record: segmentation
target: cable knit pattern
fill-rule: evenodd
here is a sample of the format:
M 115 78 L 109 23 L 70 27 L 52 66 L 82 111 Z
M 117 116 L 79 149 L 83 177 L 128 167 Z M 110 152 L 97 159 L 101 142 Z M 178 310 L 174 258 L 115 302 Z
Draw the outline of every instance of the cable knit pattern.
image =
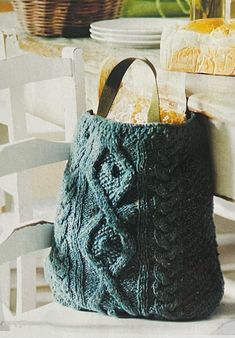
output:
M 187 122 L 182 125 L 152 124 L 142 125 L 133 125 L 111 121 L 87 112 L 82 117 L 76 130 L 70 158 L 65 171 L 55 227 L 52 250 L 46 262 L 46 274 L 56 300 L 62 304 L 76 309 L 102 312 L 109 315 L 139 317 L 167 320 L 193 320 L 209 317 L 219 304 L 223 294 L 223 279 L 219 264 L 213 219 L 213 184 L 206 128 L 204 118 L 191 114 Z

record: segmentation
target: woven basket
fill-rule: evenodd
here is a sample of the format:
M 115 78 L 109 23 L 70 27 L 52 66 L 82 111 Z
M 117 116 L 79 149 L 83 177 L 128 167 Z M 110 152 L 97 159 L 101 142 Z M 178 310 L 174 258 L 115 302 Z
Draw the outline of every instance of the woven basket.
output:
M 65 36 L 70 37 L 81 36 L 85 36 L 89 35 L 89 27 L 91 22 L 107 19 L 113 19 L 120 16 L 123 0 L 45 0 L 12 0 L 13 5 L 23 29 L 28 33 L 40 36 Z

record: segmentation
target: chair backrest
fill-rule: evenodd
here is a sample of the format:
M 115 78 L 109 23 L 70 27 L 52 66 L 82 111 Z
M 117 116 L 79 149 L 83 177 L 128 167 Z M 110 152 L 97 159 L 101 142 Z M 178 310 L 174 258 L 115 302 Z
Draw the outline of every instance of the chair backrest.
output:
M 70 145 L 74 129 L 80 114 L 85 111 L 85 92 L 84 69 L 83 65 L 82 52 L 79 48 L 73 47 L 68 47 L 63 50 L 61 58 L 51 58 L 30 54 L 23 53 L 17 50 L 18 47 L 17 36 L 13 34 L 0 34 L 0 90 L 4 90 L 9 91 L 10 104 L 5 112 L 0 111 L 0 123 L 5 123 L 8 127 L 9 143 L 0 146 L 0 187 L 7 188 L 12 194 L 17 193 L 20 187 L 24 200 L 22 205 L 27 205 L 26 195 L 29 193 L 25 191 L 26 187 L 25 183 L 28 179 L 25 170 L 48 164 L 66 160 L 68 157 Z M 65 129 L 65 138 L 66 142 L 56 142 L 37 139 L 26 139 L 26 118 L 25 120 L 26 106 L 24 100 L 24 88 L 25 84 L 48 80 L 58 79 L 65 80 L 65 78 L 69 79 L 71 86 L 69 86 L 67 105 L 65 111 L 64 121 Z M 36 271 L 35 263 L 30 256 L 25 256 L 17 258 L 17 312 L 20 313 L 34 308 L 36 304 L 36 285 L 35 281 Z M 19 175 L 20 180 L 16 181 L 6 176 L 19 171 L 21 172 L 14 175 Z M 9 270 L 5 269 L 6 275 L 9 275 Z M 14 242 L 16 246 L 19 242 Z
M 75 47 L 65 47 L 62 51 L 61 57 L 48 57 L 29 53 L 25 53 L 19 48 L 17 36 L 13 31 L 4 32 L 0 31 L 0 89 L 9 89 L 11 102 L 10 111 L 6 111 L 5 122 L 13 129 L 9 131 L 9 141 L 15 141 L 24 138 L 26 134 L 26 123 L 22 124 L 25 119 L 26 107 L 24 91 L 24 84 L 37 83 L 46 80 L 50 80 L 57 79 L 63 81 L 63 78 L 70 78 L 71 85 L 66 93 L 69 97 L 66 98 L 66 105 L 64 109 L 65 140 L 71 141 L 73 135 L 73 131 L 79 117 L 86 109 L 85 81 L 84 78 L 84 68 L 81 48 Z M 4 118 L 1 115 L 1 120 Z
M 30 310 L 36 307 L 36 269 L 34 257 L 27 255 L 31 252 L 50 247 L 52 231 L 52 224 L 44 221 L 34 223 L 14 230 L 11 234 L 3 233 L 0 237 L 0 265 L 17 258 L 17 314 Z M 49 141 L 34 139 L 27 140 L 10 143 L 0 146 L 0 176 L 11 174 L 21 169 L 21 171 L 50 163 L 54 163 L 68 159 L 70 147 L 70 143 Z M 0 270 L 3 279 L 9 274 L 9 266 Z M 3 314 L 1 300 L 1 289 L 0 291 L 0 324 L 3 319 Z
M 19 48 L 17 35 L 14 31 L 0 32 L 0 92 L 6 96 L 9 91 L 9 100 L 5 100 L 6 104 L 4 109 L 0 108 L 0 123 L 7 125 L 9 143 L 27 138 L 26 105 L 25 85 L 29 83 L 33 85 L 43 85 L 45 80 L 52 80 L 46 84 L 48 88 L 53 84 L 55 80 L 59 83 L 65 83 L 66 94 L 66 102 L 63 106 L 64 116 L 64 122 L 65 140 L 69 142 L 72 138 L 74 129 L 80 114 L 85 111 L 85 87 L 83 62 L 81 49 L 74 47 L 67 47 L 62 52 L 62 57 L 46 57 L 24 52 Z M 31 172 L 14 175 L 14 177 L 5 178 L 0 180 L 0 187 L 13 197 L 11 205 L 14 206 L 16 216 L 16 223 L 23 222 L 31 219 L 33 215 L 32 202 L 33 191 L 29 183 L 32 179 Z M 0 192 L 0 209 L 10 208 L 2 189 Z M 52 115 L 57 115 L 56 109 Z M 59 93 L 59 97 L 64 97 Z M 41 87 L 35 87 L 36 90 Z M 34 183 L 35 189 L 38 189 Z M 45 194 L 47 193 L 47 189 L 45 189 Z

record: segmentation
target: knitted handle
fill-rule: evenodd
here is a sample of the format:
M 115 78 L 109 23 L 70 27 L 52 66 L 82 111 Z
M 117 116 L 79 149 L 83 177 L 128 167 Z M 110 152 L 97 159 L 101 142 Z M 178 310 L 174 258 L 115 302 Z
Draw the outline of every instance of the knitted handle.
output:
M 107 117 L 113 103 L 117 94 L 122 80 L 126 72 L 135 60 L 139 60 L 142 61 L 149 66 L 152 71 L 154 75 L 155 80 L 155 84 L 152 96 L 150 107 L 148 113 L 148 118 L 147 122 L 149 123 L 160 122 L 160 113 L 159 96 L 157 80 L 157 74 L 156 70 L 154 66 L 148 59 L 144 58 L 137 58 L 131 57 L 133 58 L 127 58 L 122 61 L 114 67 L 105 83 L 100 99 L 97 112 L 96 114 L 106 118 Z

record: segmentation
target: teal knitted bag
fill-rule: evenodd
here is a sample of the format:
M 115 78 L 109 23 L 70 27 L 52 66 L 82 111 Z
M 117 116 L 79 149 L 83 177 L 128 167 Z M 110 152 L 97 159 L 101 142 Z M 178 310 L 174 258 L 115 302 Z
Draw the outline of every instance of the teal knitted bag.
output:
M 213 217 L 213 181 L 205 118 L 189 112 L 187 121 L 180 125 L 153 123 L 142 125 L 115 122 L 106 118 L 120 84 L 121 78 L 134 59 L 128 58 L 116 66 L 107 81 L 100 103 L 97 116 L 88 111 L 82 116 L 76 129 L 70 157 L 64 175 L 60 201 L 54 229 L 53 245 L 49 256 L 46 261 L 46 274 L 56 301 L 66 306 L 81 310 L 88 310 L 118 316 L 141 317 L 162 320 L 191 320 L 208 318 L 219 304 L 223 295 L 223 279 L 219 264 Z M 156 102 L 156 92 L 149 114 L 150 120 L 154 120 L 154 109 Z M 158 112 L 155 108 L 155 119 Z

